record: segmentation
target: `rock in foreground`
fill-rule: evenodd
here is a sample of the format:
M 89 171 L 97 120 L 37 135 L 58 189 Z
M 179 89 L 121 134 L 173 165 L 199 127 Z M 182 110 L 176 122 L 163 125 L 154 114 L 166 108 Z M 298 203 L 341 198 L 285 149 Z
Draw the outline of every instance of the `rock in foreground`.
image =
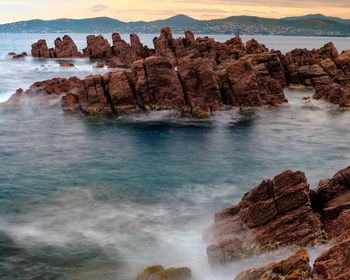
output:
M 156 265 L 158 266 L 154 266 L 148 267 L 142 272 L 137 276 L 135 280 L 188 280 L 192 279 L 192 274 L 190 269 L 186 267 L 164 269 L 164 267 L 160 265 Z
M 311 273 L 311 268 L 309 264 L 309 257 L 306 249 L 299 249 L 297 253 L 288 258 L 277 263 L 272 263 L 268 265 L 262 267 L 250 269 L 241 273 L 235 277 L 235 280 L 266 280 L 270 279 L 277 280 L 283 279 L 288 280 L 306 280 L 310 279 Z
M 303 172 L 298 171 L 294 172 L 288 170 L 269 180 L 263 181 L 261 184 L 245 195 L 240 203 L 216 214 L 212 228 L 213 242 L 207 249 L 209 260 L 213 263 L 233 261 L 263 251 L 276 248 L 280 246 L 293 245 L 304 246 L 310 244 L 314 244 L 320 241 L 320 225 L 315 216 L 312 208 L 309 193 L 309 185 Z
M 320 255 L 314 262 L 314 268 L 312 276 L 312 279 L 317 280 L 326 280 L 330 279 L 335 280 L 350 280 L 350 240 L 347 240 L 336 245 Z

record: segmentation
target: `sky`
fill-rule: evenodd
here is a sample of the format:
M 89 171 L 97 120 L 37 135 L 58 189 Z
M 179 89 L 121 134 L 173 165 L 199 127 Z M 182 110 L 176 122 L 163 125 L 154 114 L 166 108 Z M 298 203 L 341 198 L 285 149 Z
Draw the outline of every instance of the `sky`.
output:
M 0 0 L 0 23 L 4 23 L 32 19 L 82 18 L 106 16 L 125 21 L 151 20 L 162 19 L 179 14 L 184 14 L 199 19 L 207 19 L 222 18 L 237 15 L 248 15 L 264 17 L 277 18 L 317 13 L 349 19 L 350 17 L 350 0 L 243 0 L 178 0 L 174 1 L 164 0 L 100 0 L 96 1 L 88 0 Z

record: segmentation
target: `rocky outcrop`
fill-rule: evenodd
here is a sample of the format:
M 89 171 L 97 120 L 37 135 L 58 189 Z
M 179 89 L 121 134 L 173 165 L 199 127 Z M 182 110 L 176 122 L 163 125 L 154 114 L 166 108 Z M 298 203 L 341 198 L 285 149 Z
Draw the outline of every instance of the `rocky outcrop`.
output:
M 79 53 L 77 47 L 71 37 L 67 35 L 65 35 L 62 39 L 58 38 L 54 41 L 55 47 L 54 53 L 50 56 L 53 58 L 75 58 L 83 56 L 81 55 L 83 54 Z
M 220 86 L 223 103 L 232 106 L 259 107 L 265 105 L 271 105 L 275 106 L 287 101 L 284 95 L 282 85 L 276 80 L 267 75 L 265 76 L 260 74 L 256 68 L 254 67 L 252 59 L 244 57 L 236 61 L 232 61 L 218 66 L 215 72 Z
M 263 251 L 272 247 L 274 248 L 291 244 L 301 246 L 317 243 L 320 238 L 320 225 L 315 216 L 312 209 L 309 194 L 309 186 L 303 172 L 298 171 L 294 172 L 288 170 L 269 180 L 263 181 L 261 184 L 245 195 L 240 203 L 215 214 L 214 223 L 211 230 L 212 238 L 212 243 L 207 249 L 209 259 L 212 263 L 232 261 L 259 251 Z
M 192 273 L 190 269 L 186 267 L 174 268 L 170 268 L 166 269 L 162 266 L 160 265 L 156 265 L 158 266 L 152 266 L 148 267 L 142 272 L 137 276 L 135 280 L 187 280 L 192 279 Z
M 320 255 L 314 262 L 314 267 L 312 275 L 312 280 L 326 280 L 330 279 L 335 280 L 350 280 L 350 240 L 347 240 L 336 245 L 332 247 L 328 250 Z
M 211 112 L 212 111 L 217 111 L 223 107 L 223 103 L 221 98 L 219 85 L 218 85 L 214 71 L 214 62 L 206 58 L 201 58 L 191 59 L 187 57 L 179 61 L 178 71 L 186 96 L 187 104 L 192 108 L 199 108 L 205 111 Z
M 340 242 L 323 253 L 315 260 L 312 278 L 316 280 L 337 279 L 350 279 L 350 221 L 350 166 L 339 171 L 330 179 L 321 180 L 316 189 L 309 190 L 309 186 L 303 173 L 299 171 L 295 172 L 288 170 L 278 175 L 274 179 L 265 181 L 245 195 L 240 203 L 215 214 L 214 223 L 206 232 L 205 237 L 213 243 L 206 248 L 209 260 L 212 264 L 228 262 L 267 251 L 274 250 L 283 246 L 296 246 L 315 245 L 329 241 Z M 248 270 L 237 275 L 236 280 L 255 279 L 309 279 L 311 270 L 308 264 L 309 260 L 305 250 L 300 250 L 297 254 L 282 262 Z M 298 267 L 299 263 L 304 268 Z
M 154 109 L 158 110 L 163 109 L 180 109 L 186 105 L 185 96 L 182 85 L 180 81 L 177 73 L 174 69 L 173 59 L 169 58 L 152 56 L 135 62 L 132 67 L 131 74 L 136 94 L 138 104 L 146 109 Z
M 48 59 L 46 58 L 50 58 L 50 52 L 47 45 L 46 40 L 40 40 L 36 43 L 32 44 L 32 46 L 31 55 L 34 57 Z
M 290 280 L 306 280 L 310 279 L 311 275 L 311 267 L 309 263 L 309 257 L 306 249 L 299 249 L 296 253 L 287 259 L 281 261 L 277 263 L 273 263 L 257 268 L 253 268 L 242 272 L 235 277 L 235 280 L 263 280 L 272 279 L 277 280 L 281 279 Z
M 340 241 L 349 238 L 350 234 L 350 167 L 339 171 L 330 179 L 321 180 L 317 188 L 312 191 L 312 201 L 315 209 L 321 213 L 324 227 L 329 239 Z
M 102 59 L 102 60 L 106 59 L 110 59 L 112 56 L 112 49 L 108 41 L 101 35 L 96 36 L 92 35 L 91 35 L 87 37 L 87 47 L 83 50 L 84 56 L 88 57 L 91 59 Z
M 350 51 L 345 51 L 339 55 L 336 49 L 332 43 L 328 43 L 319 49 L 308 50 L 304 49 L 296 49 L 284 55 L 278 51 L 270 50 L 253 39 L 244 44 L 242 40 L 237 36 L 222 43 L 207 37 L 195 39 L 194 34 L 190 31 L 186 31 L 184 38 L 173 38 L 170 28 L 166 27 L 162 29 L 159 37 L 154 38 L 154 46 L 153 50 L 141 44 L 139 37 L 135 34 L 130 34 L 130 44 L 124 41 L 118 33 L 112 34 L 113 46 L 101 35 L 97 36 L 91 35 L 87 37 L 87 46 L 84 50 L 84 56 L 92 59 L 105 60 L 106 66 L 110 68 L 132 68 L 130 84 L 134 91 L 134 97 L 138 106 L 145 109 L 181 109 L 187 112 L 199 112 L 203 116 L 211 112 L 219 110 L 225 105 L 239 107 L 259 107 L 267 105 L 276 106 L 287 101 L 283 92 L 283 87 L 300 85 L 315 90 L 313 98 L 324 100 L 342 107 L 350 107 Z M 55 42 L 55 49 L 48 49 L 45 41 L 41 40 L 32 46 L 32 56 L 45 58 L 56 57 L 75 57 L 80 55 L 73 41 L 69 36 L 65 36 L 62 41 L 59 37 Z M 126 87 L 126 82 L 120 82 Z
M 111 68 L 130 68 L 133 62 L 150 56 L 152 52 L 147 47 L 142 45 L 139 38 L 137 34 L 130 34 L 130 45 L 121 38 L 119 33 L 113 33 L 112 38 L 113 42 L 112 51 L 113 56 L 107 60 L 107 65 Z

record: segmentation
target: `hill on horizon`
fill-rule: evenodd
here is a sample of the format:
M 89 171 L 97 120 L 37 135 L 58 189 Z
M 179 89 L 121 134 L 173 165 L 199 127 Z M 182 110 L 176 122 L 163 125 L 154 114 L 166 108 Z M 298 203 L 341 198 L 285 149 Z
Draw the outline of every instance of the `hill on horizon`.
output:
M 350 20 L 329 17 L 319 14 L 279 19 L 250 16 L 233 16 L 221 19 L 203 20 L 198 20 L 182 14 L 165 19 L 152 21 L 123 22 L 119 20 L 107 17 L 102 17 L 83 19 L 67 19 L 43 20 L 37 19 L 4 24 L 0 24 L 0 33 L 108 33 L 112 32 L 127 33 L 159 33 L 161 28 L 168 26 L 175 32 L 182 32 L 190 29 L 194 32 L 200 34 L 245 34 L 254 35 L 258 34 L 265 35 L 291 35 L 320 36 L 350 36 Z

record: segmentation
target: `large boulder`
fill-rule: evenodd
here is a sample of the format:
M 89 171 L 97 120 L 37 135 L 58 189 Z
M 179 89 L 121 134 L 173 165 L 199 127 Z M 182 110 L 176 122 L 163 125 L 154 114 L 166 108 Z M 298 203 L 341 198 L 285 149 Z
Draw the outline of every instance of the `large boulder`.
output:
M 39 41 L 33 44 L 32 45 L 31 55 L 34 57 L 39 58 L 46 58 L 44 59 L 50 58 L 50 52 L 47 45 L 46 40 L 39 40 Z
M 76 58 L 81 56 L 81 55 L 78 51 L 77 47 L 71 37 L 67 35 L 66 35 L 62 38 L 64 39 L 58 38 L 54 41 L 55 46 L 54 57 L 57 58 Z
M 90 34 L 87 38 L 87 47 L 82 51 L 84 52 L 84 56 L 88 57 L 91 59 L 107 59 L 112 57 L 112 49 L 108 41 L 101 35 L 95 36 Z
M 311 204 L 309 194 L 309 186 L 303 172 L 298 171 L 294 172 L 287 170 L 270 180 L 263 181 L 261 184 L 245 195 L 240 203 L 215 214 L 214 223 L 210 231 L 211 240 L 212 244 L 207 248 L 207 251 L 210 262 L 214 263 L 223 262 L 229 262 L 270 248 L 274 248 L 291 244 L 302 246 L 316 243 L 321 241 L 320 230 L 320 225 L 315 216 Z
M 330 279 L 335 280 L 350 280 L 350 240 L 348 240 L 335 245 L 328 250 L 320 255 L 314 262 L 314 267 L 312 275 L 312 280 L 326 280 Z

